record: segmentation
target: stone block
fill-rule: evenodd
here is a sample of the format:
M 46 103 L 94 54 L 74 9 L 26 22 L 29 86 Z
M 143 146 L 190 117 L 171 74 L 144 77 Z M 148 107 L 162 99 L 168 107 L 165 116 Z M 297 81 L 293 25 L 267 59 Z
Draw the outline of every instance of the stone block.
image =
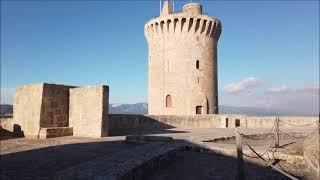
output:
M 69 89 L 74 87 L 70 86 L 51 84 L 43 83 L 41 84 L 31 84 L 16 88 L 14 96 L 14 102 L 13 106 L 14 112 L 14 119 L 15 123 L 21 126 L 21 129 L 26 137 L 38 138 L 39 134 L 40 128 L 47 127 L 63 127 L 68 126 L 69 122 L 68 123 L 69 109 L 68 111 L 69 103 Z M 57 109 L 65 109 L 60 113 L 58 114 L 54 112 Z
M 108 135 L 107 128 L 108 130 L 108 109 L 109 101 L 108 103 L 109 95 L 109 90 L 108 86 L 89 86 L 85 87 L 70 89 L 70 96 L 69 113 L 70 127 L 73 127 L 73 136 L 91 137 L 95 137 L 96 138 L 106 136 Z
M 53 127 L 49 128 L 40 128 L 39 139 L 53 138 L 58 137 L 67 136 L 71 136 L 73 135 L 73 131 L 72 127 Z

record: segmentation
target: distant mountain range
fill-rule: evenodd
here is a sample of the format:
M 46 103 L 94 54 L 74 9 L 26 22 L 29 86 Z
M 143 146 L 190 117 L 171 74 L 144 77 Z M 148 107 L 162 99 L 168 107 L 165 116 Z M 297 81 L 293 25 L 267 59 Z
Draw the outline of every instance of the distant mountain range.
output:
M 282 110 L 272 109 L 268 109 L 249 107 L 243 107 L 223 106 L 219 106 L 219 114 L 244 114 L 252 116 L 318 116 L 318 114 L 309 114 L 293 112 Z M 109 113 L 112 114 L 139 114 L 146 115 L 148 112 L 148 104 L 146 103 L 138 103 L 134 104 L 110 104 L 109 109 Z M 12 114 L 13 110 L 12 105 L 6 105 L 0 105 L 1 115 L 8 114 Z
M 9 114 L 13 114 L 13 106 L 11 105 L 5 104 L 1 104 L 0 107 L 0 114 L 3 115 Z
M 148 104 L 146 103 L 138 103 L 134 104 L 110 104 L 109 109 L 109 113 L 114 114 L 141 114 L 146 115 L 148 112 Z
M 220 107 L 219 105 L 219 114 L 245 114 L 251 116 L 316 116 L 319 114 L 311 114 L 295 112 L 283 110 L 275 109 L 269 109 L 250 107 L 243 107 L 225 106 L 221 105 Z M 110 104 L 109 111 L 112 114 L 141 114 L 146 115 L 148 112 L 148 104 L 146 103 L 137 103 L 135 104 Z

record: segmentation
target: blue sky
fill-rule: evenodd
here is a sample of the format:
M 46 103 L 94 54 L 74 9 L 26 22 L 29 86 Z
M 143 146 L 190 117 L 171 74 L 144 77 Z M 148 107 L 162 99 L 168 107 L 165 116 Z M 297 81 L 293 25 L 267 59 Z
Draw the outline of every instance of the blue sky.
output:
M 126 103 L 145 102 L 147 98 L 147 43 L 143 33 L 144 24 L 150 19 L 159 15 L 159 0 L 151 1 L 56 1 L 1 1 L 1 103 L 11 103 L 13 89 L 24 84 L 44 82 L 77 85 L 88 85 L 105 84 L 110 86 L 110 102 L 117 103 Z M 289 108 L 299 110 L 303 108 L 316 110 L 319 106 L 319 1 L 199 1 L 203 6 L 203 12 L 222 21 L 222 33 L 218 45 L 219 104 L 238 106 L 254 106 L 284 108 Z M 175 11 L 181 11 L 182 5 L 190 1 L 177 0 L 175 4 Z M 291 104 L 299 104 L 293 108 Z

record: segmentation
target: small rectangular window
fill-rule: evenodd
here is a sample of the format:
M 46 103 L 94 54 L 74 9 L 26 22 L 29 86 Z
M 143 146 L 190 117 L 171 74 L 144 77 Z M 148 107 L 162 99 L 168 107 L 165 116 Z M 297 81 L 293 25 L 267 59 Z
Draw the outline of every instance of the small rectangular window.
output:
M 202 114 L 202 106 L 196 106 L 196 114 Z

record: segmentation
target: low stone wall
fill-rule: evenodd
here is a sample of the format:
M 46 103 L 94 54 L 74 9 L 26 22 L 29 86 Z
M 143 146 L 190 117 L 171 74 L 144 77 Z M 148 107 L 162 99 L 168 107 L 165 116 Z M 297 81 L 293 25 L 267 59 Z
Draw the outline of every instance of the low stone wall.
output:
M 239 120 L 240 126 L 246 127 L 246 120 L 244 115 L 219 115 L 215 114 L 207 115 L 196 115 L 186 116 L 164 115 L 157 115 L 147 116 L 141 115 L 119 114 L 109 114 L 108 123 L 110 132 L 115 132 L 120 130 L 133 129 L 147 129 L 160 128 L 164 129 L 177 128 L 191 129 L 192 128 L 227 128 L 231 127 L 231 128 L 236 126 L 236 122 Z
M 12 117 L 10 118 L 2 118 L 1 116 L 0 120 L 1 124 L 1 129 L 4 129 L 8 131 L 13 132 L 13 128 L 14 122 Z
M 279 118 L 280 121 L 279 126 L 286 126 L 284 127 L 295 125 L 307 125 L 311 123 L 314 123 L 312 126 L 316 126 L 316 123 L 313 122 L 315 122 L 319 120 L 319 117 L 311 117 L 299 116 L 301 117 L 293 116 L 284 116 Z M 247 124 L 246 128 L 261 128 L 263 127 L 268 128 L 273 126 L 275 121 L 277 117 L 263 117 L 247 116 L 246 118 Z
M 320 155 L 319 157 L 320 149 L 319 151 L 320 145 L 319 134 L 320 132 L 317 132 L 305 140 L 303 149 L 303 153 L 305 161 L 306 166 L 308 169 L 310 174 L 309 175 L 311 179 L 320 179 Z
M 274 124 L 277 117 L 258 117 L 242 115 L 230 114 L 224 114 L 195 115 L 186 116 L 164 115 L 153 115 L 147 116 L 141 115 L 119 114 L 109 114 L 109 131 L 114 132 L 120 130 L 132 129 L 153 128 L 163 128 L 167 129 L 174 128 L 182 128 L 186 129 L 195 128 L 231 128 L 235 127 L 238 122 L 241 127 L 252 128 L 271 128 Z M 279 117 L 280 121 L 279 126 L 303 125 L 307 125 L 313 123 L 312 126 L 317 126 L 314 122 L 318 121 L 319 117 Z
M 118 132 L 127 130 L 132 129 L 160 129 L 181 128 L 185 129 L 200 128 L 231 128 L 235 127 L 238 122 L 241 127 L 254 128 L 271 128 L 275 121 L 276 117 L 252 117 L 244 115 L 222 115 L 218 114 L 204 115 L 182 116 L 167 115 L 147 116 L 141 115 L 119 114 L 110 114 L 103 117 L 103 123 L 109 127 L 107 129 L 103 128 L 103 132 L 102 133 L 106 135 L 108 133 L 115 134 Z M 283 126 L 291 126 L 284 123 L 289 123 L 295 125 L 305 125 L 318 121 L 319 117 L 278 117 L 282 122 L 278 125 Z M 13 118 L 1 118 L 1 126 L 2 128 L 12 132 L 13 130 L 14 122 Z M 85 131 L 88 127 L 83 124 L 81 130 Z M 315 123 L 311 126 L 316 126 L 316 123 Z M 70 127 L 73 127 L 72 122 Z
M 20 125 L 14 121 L 15 120 L 11 117 L 1 117 L 0 120 L 0 132 L 1 140 L 4 137 L 23 137 L 24 135 L 23 131 L 21 129 L 21 125 Z

